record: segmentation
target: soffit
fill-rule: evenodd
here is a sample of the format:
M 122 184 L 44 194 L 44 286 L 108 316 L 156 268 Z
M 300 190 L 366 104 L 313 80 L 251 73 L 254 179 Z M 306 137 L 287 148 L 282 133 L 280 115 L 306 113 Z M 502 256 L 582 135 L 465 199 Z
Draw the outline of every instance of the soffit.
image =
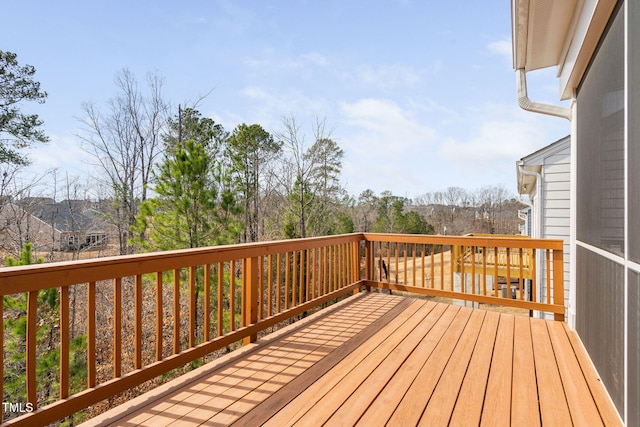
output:
M 572 24 L 578 0 L 512 0 L 512 21 L 514 60 L 514 68 L 529 71 L 561 64 L 563 54 L 567 36 Z

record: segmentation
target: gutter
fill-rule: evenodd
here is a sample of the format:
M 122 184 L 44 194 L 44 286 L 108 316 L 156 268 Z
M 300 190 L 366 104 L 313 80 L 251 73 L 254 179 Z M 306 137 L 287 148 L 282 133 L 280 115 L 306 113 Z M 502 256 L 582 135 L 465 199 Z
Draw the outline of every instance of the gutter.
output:
M 530 176 L 534 176 L 536 179 L 536 186 L 538 186 L 542 184 L 542 176 L 540 173 L 524 169 L 524 163 L 525 162 L 521 161 L 518 164 L 518 169 L 521 174 Z M 522 194 L 519 195 L 522 196 Z
M 524 162 L 521 161 L 518 165 L 519 172 L 524 175 L 527 175 L 536 177 L 536 188 L 541 189 L 542 185 L 543 179 L 541 174 L 537 172 L 531 171 L 524 169 Z M 535 230 L 535 235 L 531 237 L 541 237 L 540 230 Z M 530 202 L 528 203 L 523 200 L 520 200 L 526 205 L 530 205 L 533 209 L 533 203 Z M 534 212 L 535 217 L 540 217 L 541 213 L 539 212 Z M 541 190 L 539 190 L 538 192 L 539 196 L 541 194 Z M 538 204 L 538 210 L 542 207 Z M 522 194 L 518 195 L 521 199 Z M 529 197 L 531 201 L 531 196 L 529 196 Z
M 571 108 L 555 105 L 542 103 L 531 101 L 528 97 L 526 78 L 526 71 L 522 68 L 518 68 L 516 71 L 518 102 L 521 108 L 525 110 L 537 113 L 564 118 L 571 121 L 572 116 L 572 112 Z M 532 172 L 531 174 L 536 174 Z

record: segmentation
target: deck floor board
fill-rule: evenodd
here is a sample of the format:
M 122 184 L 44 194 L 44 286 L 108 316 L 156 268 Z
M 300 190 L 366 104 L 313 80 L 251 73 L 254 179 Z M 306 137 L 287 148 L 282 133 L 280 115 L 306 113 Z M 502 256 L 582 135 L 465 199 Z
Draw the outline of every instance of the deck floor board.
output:
M 479 310 L 393 295 L 373 293 L 358 295 L 322 311 L 235 352 L 89 421 L 87 425 L 151 426 L 176 425 L 244 426 L 387 425 L 576 425 L 619 424 L 617 414 L 577 336 L 562 323 Z

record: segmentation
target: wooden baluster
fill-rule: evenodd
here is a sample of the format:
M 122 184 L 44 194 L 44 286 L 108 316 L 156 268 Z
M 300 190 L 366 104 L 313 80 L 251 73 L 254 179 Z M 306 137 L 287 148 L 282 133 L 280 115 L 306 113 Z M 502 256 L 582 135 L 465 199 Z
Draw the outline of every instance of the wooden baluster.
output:
M 180 269 L 174 269 L 173 288 L 173 319 L 174 323 L 173 332 L 173 350 L 174 354 L 180 353 Z
M 290 297 L 290 270 L 289 253 L 288 251 L 285 255 L 285 293 L 284 306 L 285 310 L 289 308 L 290 304 L 289 305 Z
M 326 294 L 329 292 L 329 285 L 328 278 L 329 264 L 327 256 L 328 248 L 326 246 L 322 248 L 322 262 L 323 272 L 322 279 L 323 289 L 323 293 Z
M 135 278 L 134 302 L 135 318 L 134 335 L 135 339 L 134 350 L 134 369 L 138 369 L 142 368 L 142 354 L 143 350 L 142 345 L 142 337 L 143 333 L 142 328 L 143 293 L 142 290 L 142 275 L 136 275 Z
M 346 265 L 345 272 L 345 286 L 349 285 L 354 282 L 352 280 L 353 276 L 353 258 L 352 245 L 349 243 L 345 243 L 345 267 Z
M 276 280 L 277 284 L 276 291 L 276 313 L 280 314 L 281 308 L 281 297 L 282 299 L 281 291 L 282 287 L 281 276 L 281 253 L 278 253 L 276 257 Z
M 217 265 L 217 274 L 218 278 L 217 283 L 217 336 L 219 337 L 224 334 L 224 328 L 223 330 L 224 322 L 223 310 L 224 306 L 224 265 L 221 260 Z
M 259 256 L 258 267 L 258 306 L 257 305 L 258 313 L 258 318 L 263 320 L 265 311 L 264 308 L 265 300 L 264 296 L 265 286 L 265 277 L 264 266 L 265 261 L 270 263 L 267 268 L 268 269 L 269 279 L 268 289 L 271 289 L 270 280 L 270 269 L 271 255 L 269 255 L 266 261 L 264 256 Z
M 499 268 L 498 257 L 498 248 L 494 246 L 494 296 L 497 297 L 499 296 L 498 272 Z
M 314 249 L 306 249 L 306 259 L 304 268 L 305 280 L 305 298 L 303 302 L 308 302 L 314 298 L 314 282 L 315 278 L 314 263 L 313 259 Z
M 299 258 L 298 262 L 299 262 L 298 270 L 297 275 L 298 273 L 298 291 L 297 289 L 298 299 L 295 305 L 300 305 L 304 302 L 305 294 L 305 279 L 304 270 L 305 250 L 300 250 L 299 253 Z
M 334 273 L 335 269 L 334 264 L 334 246 L 330 246 L 326 249 L 328 249 L 328 279 L 329 283 L 328 284 L 328 288 L 330 292 L 334 290 Z
M 506 280 L 507 298 L 511 299 L 511 271 L 510 252 L 510 248 L 506 248 Z
M 69 305 L 69 286 L 63 286 L 59 288 L 60 300 L 60 376 L 59 393 L 60 399 L 64 399 L 68 397 L 69 393 L 69 347 L 70 339 L 69 318 L 70 314 Z M 1 327 L 0 331 L 4 331 Z
M 292 255 L 292 262 L 291 271 L 292 279 L 291 283 L 292 291 L 292 296 L 291 307 L 293 307 L 297 306 L 297 271 L 296 266 L 297 252 L 293 250 Z
M 36 410 L 37 408 L 37 395 L 36 372 L 36 348 L 37 326 L 37 313 L 38 291 L 29 291 L 27 298 L 27 314 L 26 337 L 26 383 L 27 401 L 31 403 Z
M 440 260 L 440 290 L 444 290 L 444 245 L 441 245 Z
M 450 246 L 451 250 L 450 251 L 450 287 L 453 292 L 455 288 L 454 283 L 454 275 L 455 265 L 457 261 L 456 253 L 456 249 L 454 249 L 458 247 Z
M 211 268 L 210 264 L 204 264 L 204 279 L 203 287 L 204 285 L 203 324 L 203 338 L 204 342 L 208 342 L 210 339 L 211 317 L 210 318 L 211 308 Z
M 259 276 L 261 276 L 259 266 L 262 262 L 262 257 L 244 258 L 243 261 L 243 271 L 247 274 L 243 278 L 243 287 L 246 288 L 245 294 L 247 298 L 243 301 L 245 318 L 243 322 L 245 326 L 257 323 L 258 319 L 258 310 Z M 257 333 L 253 334 L 244 338 L 243 341 L 244 345 L 257 341 Z
M 476 246 L 470 246 L 471 254 L 471 284 L 472 294 L 476 294 L 476 260 L 475 256 L 476 250 Z
M 246 279 L 248 274 L 246 270 L 248 265 L 243 258 L 241 261 L 241 273 L 242 277 L 240 287 L 241 285 L 240 292 L 241 296 L 240 307 L 240 326 L 241 328 L 245 326 L 245 309 L 247 298 L 247 292 Z
M 342 288 L 344 284 L 344 260 L 343 245 L 341 244 L 336 247 L 337 253 L 337 258 L 338 262 L 337 271 L 338 276 L 337 279 L 337 288 Z
M 342 273 L 343 271 L 342 278 L 342 287 L 346 286 L 349 282 L 350 275 L 349 262 L 349 249 L 348 244 L 344 243 L 340 246 L 342 246 L 342 256 L 343 264 Z
M 430 245 L 430 280 L 430 288 L 435 288 L 435 245 L 431 244 L 433 245 Z
M 387 268 L 387 283 L 391 283 L 391 242 L 387 242 Z
M 196 343 L 196 330 L 195 332 L 196 321 L 196 267 L 192 265 L 189 269 L 189 334 L 189 348 L 195 347 Z
M 122 360 L 122 329 L 121 325 L 122 313 L 122 278 L 119 277 L 114 279 L 114 317 L 113 322 L 114 326 L 113 333 L 113 366 L 114 370 L 113 375 L 115 379 L 121 376 Z
M 156 272 L 156 285 L 155 289 L 156 293 L 156 336 L 155 340 L 156 348 L 156 361 L 161 361 L 163 358 L 163 276 L 162 272 Z
M 524 300 L 524 269 L 523 260 L 524 262 L 523 253 L 523 248 L 519 248 L 519 284 L 520 300 Z
M 551 304 L 551 271 L 550 254 L 550 250 L 546 248 L 545 253 L 545 257 L 546 279 L 546 302 L 547 304 Z
M 465 254 L 465 246 L 459 246 L 460 249 L 456 258 L 456 262 L 459 266 L 460 276 L 460 292 L 464 294 L 468 293 L 467 292 L 466 287 L 466 271 L 465 258 L 464 260 Z M 452 290 L 453 288 L 453 281 L 452 283 Z
M 529 266 L 530 271 L 531 275 L 531 300 L 535 302 L 537 301 L 537 278 L 536 255 L 537 249 L 531 249 L 531 254 Z
M 88 388 L 93 388 L 96 384 L 96 282 L 89 282 L 87 292 L 87 384 Z
M 340 244 L 335 246 L 335 267 L 336 281 L 335 290 L 340 289 L 343 285 L 343 270 L 344 268 L 343 263 L 343 259 L 342 244 Z
M 360 278 L 360 273 L 359 250 L 359 242 L 352 242 L 351 244 L 352 274 L 351 276 L 352 278 L 351 282 L 353 283 L 357 282 Z
M 395 265 L 394 269 L 395 275 L 394 283 L 397 284 L 399 283 L 399 262 L 399 253 L 400 245 L 397 241 L 394 246 L 395 252 Z
M 235 260 L 230 260 L 230 281 L 229 285 L 230 299 L 230 331 L 235 331 L 235 268 L 236 270 L 235 264 Z
M 486 297 L 487 291 L 487 261 L 486 257 L 487 251 L 487 247 L 482 247 L 482 292 Z
M 323 278 L 322 272 L 324 267 L 322 263 L 322 248 L 316 248 L 314 251 L 315 263 L 314 261 L 315 281 L 314 280 L 316 292 L 316 297 L 324 295 L 322 282 Z
M 424 288 L 426 287 L 426 283 L 425 264 L 425 257 L 426 245 L 424 244 L 422 244 L 422 251 L 421 255 L 422 261 L 422 266 L 421 270 L 422 278 L 422 287 Z
M 267 316 L 271 316 L 273 313 L 273 282 L 272 284 L 273 278 L 273 261 L 272 254 L 268 254 L 268 271 L 267 273 L 268 277 L 267 279 L 268 283 L 267 290 L 268 294 L 267 303 L 268 304 L 267 311 Z M 260 311 L 259 315 L 261 320 L 263 318 L 262 307 L 262 303 L 260 306 Z M 259 294 L 262 295 L 262 290 Z

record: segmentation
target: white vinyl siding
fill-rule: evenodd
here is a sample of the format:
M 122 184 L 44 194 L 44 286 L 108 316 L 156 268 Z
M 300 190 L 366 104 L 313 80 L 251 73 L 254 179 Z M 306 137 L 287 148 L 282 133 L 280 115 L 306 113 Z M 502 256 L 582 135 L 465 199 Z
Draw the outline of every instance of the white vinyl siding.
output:
M 564 240 L 564 274 L 565 280 L 564 291 L 565 307 L 569 307 L 570 269 L 570 164 L 570 145 L 568 140 L 562 146 L 561 151 L 557 151 L 543 159 L 543 195 L 541 199 L 542 207 L 542 237 L 547 238 Z
M 570 160 L 570 138 L 566 137 L 522 159 L 525 166 L 541 166 L 540 173 L 542 177 L 541 191 L 536 194 L 534 204 L 540 208 L 533 211 L 539 213 L 540 219 L 534 216 L 533 220 L 541 238 L 560 239 L 564 240 L 564 298 L 565 307 L 569 307 L 570 283 Z M 546 290 L 543 286 L 540 291 L 541 300 L 546 299 Z M 541 272 L 541 276 L 544 284 L 546 272 Z

